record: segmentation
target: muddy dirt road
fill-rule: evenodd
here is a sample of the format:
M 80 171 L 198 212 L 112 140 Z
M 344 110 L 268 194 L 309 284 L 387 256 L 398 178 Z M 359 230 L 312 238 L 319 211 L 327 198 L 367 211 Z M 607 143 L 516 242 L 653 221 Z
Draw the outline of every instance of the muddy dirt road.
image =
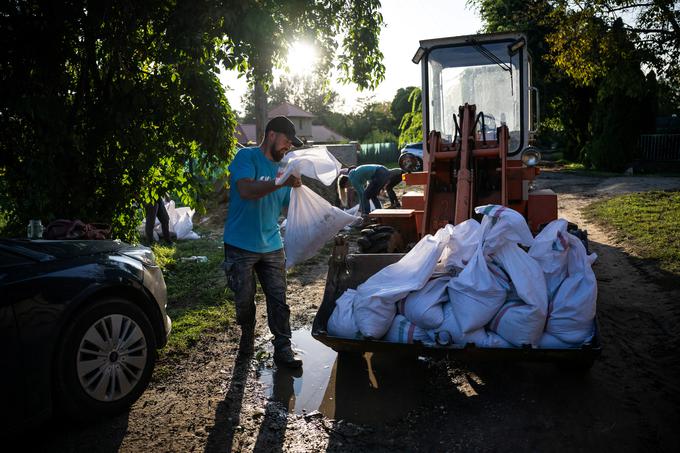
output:
M 48 451 L 170 451 L 174 452 L 281 451 L 574 451 L 680 451 L 680 297 L 680 281 L 657 273 L 651 264 L 629 255 L 625 244 L 614 243 L 604 231 L 584 222 L 578 210 L 594 199 L 622 192 L 680 187 L 680 178 L 603 178 L 544 171 L 539 185 L 555 189 L 560 195 L 560 213 L 589 230 L 592 250 L 599 256 L 596 266 L 600 294 L 598 309 L 604 351 L 587 376 L 567 375 L 551 364 L 465 364 L 373 357 L 369 376 L 366 360 L 329 357 L 327 380 L 316 390 L 324 395 L 319 411 L 302 412 L 294 405 L 317 370 L 304 369 L 302 376 L 269 371 L 264 314 L 258 323 L 261 344 L 254 357 L 237 358 L 238 328 L 206 337 L 168 379 L 154 383 L 128 413 L 111 419 L 77 427 L 55 421 L 27 436 L 21 448 Z M 300 267 L 289 279 L 289 300 L 294 328 L 308 330 L 323 293 L 327 258 L 320 257 Z M 257 378 L 267 372 L 275 388 L 270 389 Z

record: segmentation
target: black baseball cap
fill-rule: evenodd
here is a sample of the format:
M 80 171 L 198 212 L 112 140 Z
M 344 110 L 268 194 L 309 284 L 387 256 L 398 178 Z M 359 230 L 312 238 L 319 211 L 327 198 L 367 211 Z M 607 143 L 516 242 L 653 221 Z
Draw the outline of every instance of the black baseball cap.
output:
M 272 131 L 285 134 L 295 147 L 299 147 L 303 145 L 303 142 L 296 136 L 296 132 L 295 127 L 291 120 L 284 116 L 278 116 L 271 119 L 267 124 L 265 130 L 265 135 L 270 131 Z

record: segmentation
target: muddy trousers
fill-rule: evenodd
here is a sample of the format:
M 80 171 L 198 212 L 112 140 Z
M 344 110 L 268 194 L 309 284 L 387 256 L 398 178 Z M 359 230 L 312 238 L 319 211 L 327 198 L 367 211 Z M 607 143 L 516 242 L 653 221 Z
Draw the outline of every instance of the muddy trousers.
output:
M 395 186 L 402 182 L 402 177 L 403 171 L 400 169 L 389 169 L 389 179 L 385 187 L 387 193 L 390 200 L 391 206 L 393 208 L 397 208 L 401 206 L 397 196 L 394 190 Z
M 370 180 L 368 185 L 365 190 L 361 202 L 361 210 L 364 215 L 367 215 L 370 211 L 370 202 L 373 202 L 375 209 L 381 209 L 382 205 L 378 197 L 379 194 L 382 189 L 389 180 L 389 171 L 384 167 L 378 167 Z
M 252 326 L 255 322 L 256 309 L 255 305 L 256 283 L 255 276 L 256 274 L 265 295 L 266 301 L 268 326 L 274 337 L 272 342 L 276 351 L 291 347 L 290 310 L 286 302 L 286 288 L 285 255 L 283 249 L 265 253 L 256 253 L 238 248 L 224 243 L 225 259 L 223 264 L 228 284 L 234 295 L 237 323 L 242 326 Z

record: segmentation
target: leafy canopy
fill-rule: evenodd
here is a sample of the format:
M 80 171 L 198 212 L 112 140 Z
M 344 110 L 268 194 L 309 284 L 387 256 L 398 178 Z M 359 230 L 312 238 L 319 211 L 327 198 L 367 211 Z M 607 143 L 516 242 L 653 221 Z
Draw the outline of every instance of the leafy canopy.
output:
M 268 80 L 272 64 L 283 64 L 290 30 L 308 35 L 323 48 L 321 68 L 331 68 L 333 51 L 340 50 L 338 66 L 344 78 L 364 88 L 374 87 L 385 76 L 377 41 L 381 22 L 378 0 L 217 1 L 160 0 L 95 2 L 84 0 L 32 1 L 2 3 L 0 74 L 0 209 L 7 220 L 6 234 L 20 234 L 29 219 L 80 218 L 84 221 L 113 223 L 115 237 L 133 239 L 138 206 L 168 192 L 176 194 L 182 203 L 198 205 L 210 188 L 210 178 L 224 171 L 233 151 L 235 119 L 216 75 L 220 67 L 233 68 L 253 79 Z

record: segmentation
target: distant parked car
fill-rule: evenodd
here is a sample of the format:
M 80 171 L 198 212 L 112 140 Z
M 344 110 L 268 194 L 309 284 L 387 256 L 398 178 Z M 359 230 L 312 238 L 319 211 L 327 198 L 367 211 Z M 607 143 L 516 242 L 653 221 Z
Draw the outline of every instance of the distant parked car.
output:
M 3 363 L 0 374 L 0 388 L 2 407 L 0 418 L 0 431 L 12 431 L 27 423 L 46 418 L 57 408 L 59 412 L 82 419 L 115 413 L 124 409 L 137 400 L 147 386 L 155 364 L 156 350 L 165 345 L 172 324 L 166 313 L 166 285 L 151 249 L 108 240 L 94 241 L 74 241 L 18 240 L 0 239 L 0 352 Z
M 422 142 L 414 143 L 408 144 L 401 149 L 398 163 L 401 169 L 407 172 L 418 172 L 423 170 L 423 149 Z

